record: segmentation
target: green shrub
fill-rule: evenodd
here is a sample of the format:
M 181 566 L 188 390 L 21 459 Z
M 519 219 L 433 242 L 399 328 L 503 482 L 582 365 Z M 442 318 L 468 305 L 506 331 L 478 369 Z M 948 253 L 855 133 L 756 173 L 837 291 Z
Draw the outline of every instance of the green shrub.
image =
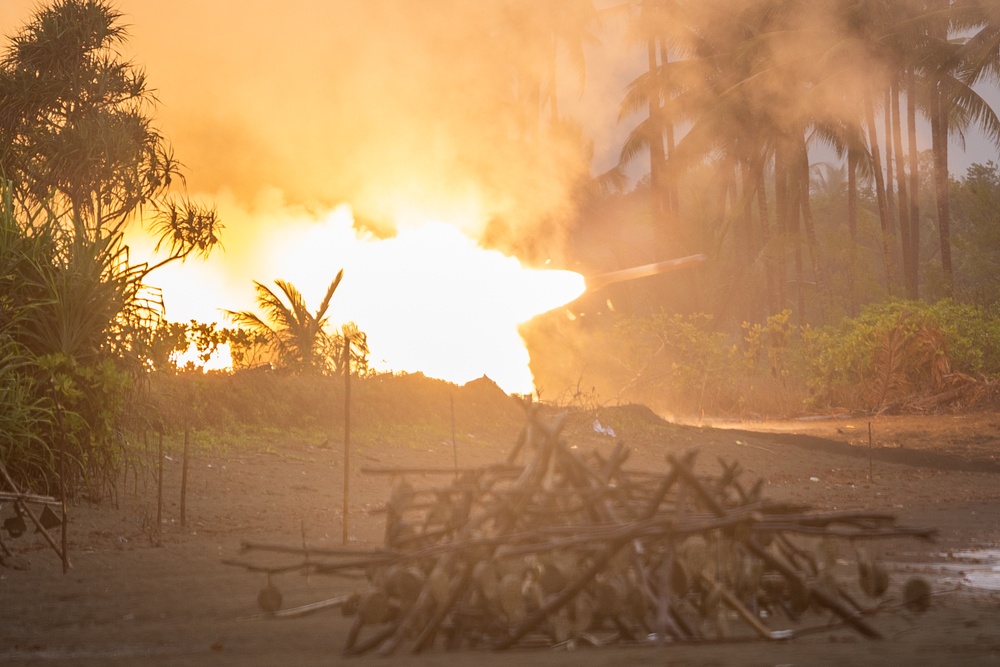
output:
M 876 410 L 895 399 L 941 389 L 944 382 L 957 373 L 973 376 L 991 376 L 1000 372 L 1000 319 L 989 314 L 981 307 L 944 300 L 931 304 L 898 300 L 867 306 L 857 318 L 845 319 L 837 326 L 811 331 L 807 338 L 811 362 L 807 376 L 815 403 Z

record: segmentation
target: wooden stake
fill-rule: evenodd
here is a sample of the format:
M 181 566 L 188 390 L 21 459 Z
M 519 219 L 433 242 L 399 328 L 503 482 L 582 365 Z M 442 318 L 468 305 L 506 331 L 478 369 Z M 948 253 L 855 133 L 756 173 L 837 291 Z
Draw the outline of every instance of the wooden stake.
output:
M 870 420 L 868 423 L 868 434 L 869 456 L 869 482 L 873 482 L 873 474 L 872 451 L 872 426 Z
M 160 430 L 158 438 L 158 466 L 157 477 L 158 491 L 157 502 L 156 525 L 156 533 L 158 537 L 161 533 L 162 519 L 163 493 L 163 463 L 164 459 L 163 446 L 163 434 Z
M 61 507 L 61 557 L 63 573 L 67 573 L 71 566 L 68 556 L 68 519 L 66 507 L 65 462 L 65 432 L 61 405 L 56 399 L 55 403 L 59 430 L 59 480 Z
M 454 395 L 450 394 L 451 416 L 452 440 L 454 460 L 455 476 L 458 477 L 458 467 L 457 448 L 455 418 Z
M 184 527 L 186 522 L 186 493 L 188 472 L 189 452 L 190 428 L 187 422 L 185 422 L 182 461 L 182 469 L 180 507 L 180 521 L 181 527 Z
M 345 334 L 344 355 L 345 390 L 344 409 L 344 467 L 343 490 L 343 507 L 342 538 L 343 544 L 347 544 L 349 537 L 349 499 L 350 469 L 350 429 L 351 375 L 350 359 L 351 342 L 350 337 Z

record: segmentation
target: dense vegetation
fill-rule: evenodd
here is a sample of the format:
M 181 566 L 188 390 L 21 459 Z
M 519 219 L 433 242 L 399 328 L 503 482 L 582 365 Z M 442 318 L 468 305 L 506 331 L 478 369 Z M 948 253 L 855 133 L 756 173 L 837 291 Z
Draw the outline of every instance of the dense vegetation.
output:
M 524 107 L 526 150 L 535 132 L 557 132 L 585 144 L 556 98 L 555 53 L 562 52 L 582 72 L 584 45 L 607 28 L 624 25 L 646 57 L 647 69 L 630 83 L 621 104 L 622 121 L 635 122 L 616 168 L 580 186 L 571 254 L 588 267 L 607 269 L 696 252 L 709 255 L 705 267 L 686 276 L 611 287 L 572 306 L 593 316 L 568 323 L 545 317 L 525 329 L 544 399 L 589 405 L 634 399 L 675 412 L 772 416 L 812 409 L 884 410 L 903 405 L 931 408 L 956 398 L 968 405 L 1000 370 L 1000 170 L 995 164 L 975 165 L 959 180 L 947 173 L 949 139 L 975 126 L 1000 143 L 1000 120 L 976 90 L 1000 76 L 1000 16 L 991 2 L 972 0 L 782 2 L 775 0 L 631 0 L 599 13 L 588 0 L 530 3 L 506 0 L 507 28 L 488 35 L 511 47 L 510 102 Z M 153 123 L 154 106 L 142 70 L 120 58 L 117 49 L 126 37 L 119 14 L 102 0 L 56 0 L 36 14 L 13 39 L 0 61 L 0 456 L 17 480 L 38 491 L 101 496 L 113 491 L 121 468 L 150 429 L 232 428 L 248 424 L 328 428 L 339 385 L 332 376 L 350 371 L 367 376 L 358 394 L 379 403 L 407 381 L 368 374 L 364 333 L 349 325 L 335 335 L 324 328 L 339 275 L 314 314 L 291 284 L 278 282 L 280 293 L 258 283 L 262 315 L 233 313 L 243 329 L 166 322 L 156 292 L 146 286 L 156 267 L 131 262 L 123 234 L 132 224 L 150 223 L 170 261 L 207 253 L 218 243 L 221 227 L 215 211 L 170 193 L 182 181 L 179 165 Z M 266 359 L 276 370 L 209 375 L 174 367 L 171 354 L 193 342 L 205 356 L 225 342 L 244 370 Z M 646 156 L 649 175 L 630 187 L 624 171 Z M 918 151 L 918 126 L 930 130 L 931 149 Z M 434 384 L 433 410 L 443 406 L 447 389 Z M 393 402 L 420 415 L 421 400 Z M 812 160 L 819 149 L 833 156 L 829 165 Z
M 0 304 L 0 408 L 5 423 L 0 435 L 0 454 L 12 476 L 46 492 L 61 484 L 65 491 L 100 497 L 113 488 L 119 467 L 127 455 L 126 420 L 140 418 L 138 395 L 147 371 L 163 313 L 156 292 L 145 287 L 147 276 L 158 267 L 132 263 L 123 233 L 142 207 L 152 208 L 151 223 L 168 253 L 164 263 L 207 252 L 217 243 L 220 226 L 214 211 L 171 195 L 170 185 L 180 177 L 168 144 L 151 124 L 152 99 L 140 69 L 121 60 L 115 48 L 125 38 L 118 14 L 103 3 L 66 0 L 40 10 L 13 40 L 0 63 Z

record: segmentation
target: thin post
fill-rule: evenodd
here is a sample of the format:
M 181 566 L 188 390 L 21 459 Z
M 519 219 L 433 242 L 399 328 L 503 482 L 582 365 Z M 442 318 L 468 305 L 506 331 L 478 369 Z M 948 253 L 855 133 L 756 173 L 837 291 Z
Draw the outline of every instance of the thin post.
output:
M 351 340 L 349 335 L 345 335 L 343 364 L 345 379 L 344 417 L 344 461 L 342 538 L 343 544 L 347 545 L 349 534 L 349 514 L 350 452 L 350 413 L 351 391 Z
M 71 566 L 68 555 L 68 519 L 66 506 L 65 457 L 66 438 L 61 403 L 56 399 L 55 403 L 59 432 L 59 477 L 61 520 L 61 558 L 63 573 L 67 573 Z
M 872 426 L 870 420 L 868 424 L 869 466 L 869 482 L 873 482 L 873 474 L 872 451 Z
M 451 416 L 452 439 L 454 462 L 455 476 L 458 477 L 458 468 L 457 447 L 455 419 L 454 395 L 450 394 Z
M 181 527 L 185 527 L 186 517 L 186 493 L 188 472 L 190 429 L 188 422 L 185 421 L 182 461 L 182 469 L 180 507 L 180 519 Z
M 164 458 L 163 447 L 163 433 L 160 429 L 158 436 L 158 459 L 157 482 L 158 487 L 156 521 L 156 533 L 158 537 L 161 533 L 162 519 L 163 493 L 163 462 Z

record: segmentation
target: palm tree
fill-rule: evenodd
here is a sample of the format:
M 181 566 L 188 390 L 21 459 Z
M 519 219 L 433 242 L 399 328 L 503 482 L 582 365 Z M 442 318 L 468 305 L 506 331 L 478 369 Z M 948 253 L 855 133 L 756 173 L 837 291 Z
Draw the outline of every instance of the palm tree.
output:
M 922 101 L 931 124 L 934 182 L 941 262 L 946 294 L 951 295 L 954 281 L 951 251 L 951 223 L 948 162 L 949 138 L 954 135 L 964 142 L 964 131 L 974 122 L 996 145 L 1000 145 L 1000 118 L 972 86 L 978 82 L 995 76 L 1000 66 L 1000 55 L 997 51 L 1000 27 L 1000 14 L 992 4 L 973 2 L 951 4 L 943 0 L 927 0 L 928 13 L 935 12 L 938 19 L 929 23 L 919 63 L 925 79 L 925 97 Z M 974 29 L 980 29 L 971 39 L 961 36 Z
M 249 311 L 225 311 L 236 324 L 245 326 L 253 332 L 262 335 L 268 343 L 279 366 L 298 372 L 311 372 L 329 370 L 333 361 L 329 356 L 331 338 L 324 328 L 328 321 L 327 313 L 333 295 L 342 280 L 343 274 L 341 269 L 330 284 L 322 301 L 315 313 L 310 313 L 301 292 L 289 282 L 279 279 L 274 281 L 281 294 L 255 280 L 256 299 L 258 306 L 264 313 L 263 317 Z
M 496 38 L 510 69 L 512 93 L 519 107 L 522 137 L 527 143 L 537 139 L 541 129 L 542 114 L 547 106 L 551 124 L 556 127 L 561 121 L 557 88 L 557 63 L 559 54 L 563 53 L 576 74 L 581 88 L 585 80 L 585 45 L 597 41 L 592 29 L 597 21 L 597 12 L 591 0 L 551 0 L 541 3 L 530 0 L 517 0 L 504 4 L 501 20 Z

